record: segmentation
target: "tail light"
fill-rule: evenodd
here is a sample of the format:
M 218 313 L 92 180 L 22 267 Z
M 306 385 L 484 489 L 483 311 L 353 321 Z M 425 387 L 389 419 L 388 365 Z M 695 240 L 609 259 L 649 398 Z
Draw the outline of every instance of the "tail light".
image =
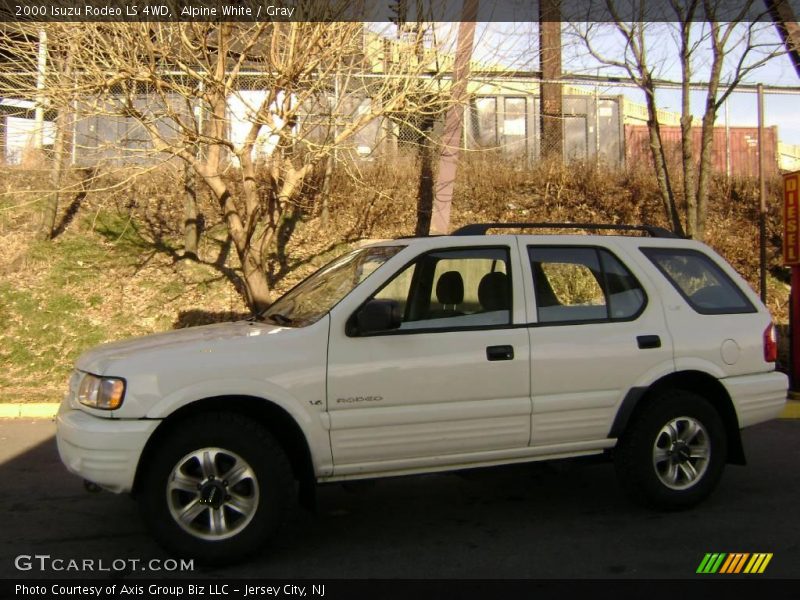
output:
M 778 353 L 777 334 L 776 329 L 772 323 L 770 323 L 763 333 L 763 342 L 764 360 L 767 362 L 776 362 Z

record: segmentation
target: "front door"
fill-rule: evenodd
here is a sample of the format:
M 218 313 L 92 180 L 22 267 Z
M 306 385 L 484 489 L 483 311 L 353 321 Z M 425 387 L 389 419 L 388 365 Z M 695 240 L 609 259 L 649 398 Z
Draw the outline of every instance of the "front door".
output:
M 419 469 L 489 458 L 492 452 L 529 445 L 531 413 L 528 334 L 525 328 L 512 325 L 524 322 L 524 301 L 520 287 L 514 293 L 512 278 L 521 276 L 517 248 L 493 246 L 426 252 L 402 269 L 371 297 L 376 299 L 397 301 L 402 316 L 400 328 L 377 334 L 348 336 L 342 322 L 331 322 L 327 397 L 335 475 Z

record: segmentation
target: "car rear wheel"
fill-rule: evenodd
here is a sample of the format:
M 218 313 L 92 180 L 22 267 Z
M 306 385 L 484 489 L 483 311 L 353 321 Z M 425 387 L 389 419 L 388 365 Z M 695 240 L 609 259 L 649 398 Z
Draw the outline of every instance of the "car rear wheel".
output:
M 192 418 L 179 424 L 150 455 L 152 463 L 146 466 L 141 483 L 139 500 L 144 520 L 160 544 L 177 555 L 194 557 L 204 562 L 219 564 L 238 561 L 256 551 L 269 537 L 279 525 L 291 495 L 293 479 L 289 462 L 280 446 L 263 426 L 241 415 L 230 413 L 207 413 Z
M 649 402 L 634 417 L 618 443 L 615 453 L 615 464 L 620 481 L 631 497 L 638 503 L 662 509 L 678 509 L 690 507 L 705 499 L 715 488 L 721 476 L 726 460 L 727 448 L 725 430 L 718 413 L 705 398 L 685 390 L 668 390 Z

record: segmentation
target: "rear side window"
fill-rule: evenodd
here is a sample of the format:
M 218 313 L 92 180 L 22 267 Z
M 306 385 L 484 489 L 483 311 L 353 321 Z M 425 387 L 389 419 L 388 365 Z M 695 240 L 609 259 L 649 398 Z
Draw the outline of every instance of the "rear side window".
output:
M 720 267 L 707 256 L 697 250 L 664 248 L 641 248 L 642 252 L 648 257 L 684 298 L 695 311 L 702 314 L 724 314 L 757 312 L 755 308 L 741 290 Z
M 539 323 L 565 323 L 627 320 L 636 318 L 645 307 L 646 297 L 639 283 L 626 267 L 608 251 L 591 247 L 553 247 L 533 246 L 528 249 L 533 277 L 537 309 L 537 319 Z

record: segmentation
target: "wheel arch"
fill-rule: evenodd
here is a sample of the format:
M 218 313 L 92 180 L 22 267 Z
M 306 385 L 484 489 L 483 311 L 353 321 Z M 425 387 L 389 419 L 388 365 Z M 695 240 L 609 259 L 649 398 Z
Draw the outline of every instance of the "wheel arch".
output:
M 177 427 L 188 418 L 207 412 L 233 412 L 250 418 L 262 425 L 273 435 L 288 457 L 294 477 L 299 482 L 299 495 L 301 504 L 308 506 L 313 505 L 315 484 L 315 475 L 313 461 L 308 441 L 301 427 L 285 409 L 274 403 L 262 398 L 242 395 L 208 397 L 186 404 L 164 418 L 148 440 L 138 462 L 132 490 L 132 494 L 136 494 L 139 488 L 145 467 L 162 441 Z
M 745 465 L 746 461 L 737 415 L 731 397 L 723 385 L 713 375 L 700 371 L 689 370 L 671 373 L 653 382 L 650 386 L 632 388 L 624 398 L 612 426 L 609 437 L 619 438 L 634 419 L 639 411 L 666 389 L 681 389 L 699 394 L 708 400 L 717 411 L 724 425 L 728 444 L 727 463 Z

